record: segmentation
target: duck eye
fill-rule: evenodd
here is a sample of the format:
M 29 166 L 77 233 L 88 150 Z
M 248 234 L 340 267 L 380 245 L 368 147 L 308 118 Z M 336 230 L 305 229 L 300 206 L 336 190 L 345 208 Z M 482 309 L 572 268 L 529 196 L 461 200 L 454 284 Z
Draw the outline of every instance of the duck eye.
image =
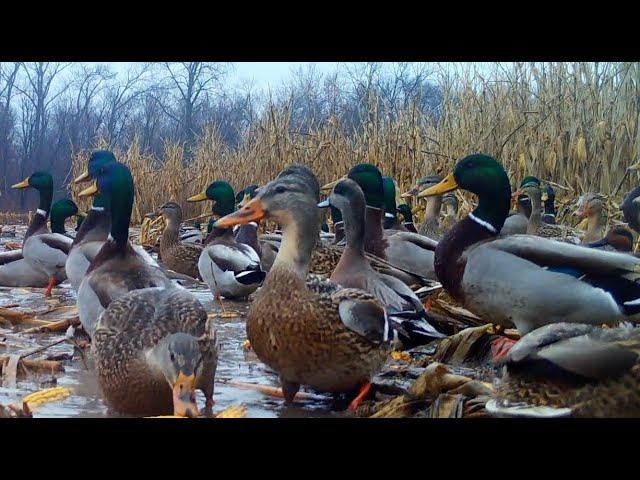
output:
M 174 353 L 170 353 L 170 359 L 173 363 L 175 361 L 175 357 Z
M 276 186 L 275 192 L 279 194 L 284 193 L 286 190 L 287 189 L 283 186 L 278 186 L 277 188 Z

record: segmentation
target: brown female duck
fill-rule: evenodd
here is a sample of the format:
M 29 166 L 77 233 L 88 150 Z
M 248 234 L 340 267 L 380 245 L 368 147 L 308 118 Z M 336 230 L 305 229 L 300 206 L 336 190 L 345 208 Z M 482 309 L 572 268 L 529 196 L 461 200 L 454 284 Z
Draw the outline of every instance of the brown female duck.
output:
M 318 390 L 330 392 L 347 392 L 363 386 L 361 393 L 366 392 L 371 378 L 381 369 L 390 351 L 389 327 L 383 306 L 370 294 L 358 289 L 341 288 L 336 283 L 317 280 L 307 285 L 306 280 L 312 251 L 317 242 L 320 222 L 319 218 L 317 181 L 310 170 L 298 165 L 296 171 L 290 171 L 261 188 L 257 196 L 239 210 L 218 220 L 215 226 L 226 227 L 267 218 L 277 221 L 283 228 L 283 239 L 275 261 L 250 307 L 246 320 L 247 336 L 257 357 L 279 374 L 286 402 L 291 402 L 301 385 L 308 385 Z M 358 396 L 350 407 L 355 408 L 363 396 Z
M 201 245 L 194 243 L 185 243 L 180 241 L 180 228 L 182 221 L 182 210 L 179 204 L 175 202 L 167 202 L 156 211 L 146 215 L 151 218 L 162 215 L 167 223 L 160 240 L 160 257 L 164 265 L 174 271 L 195 278 L 199 278 L 198 261 L 203 249 Z

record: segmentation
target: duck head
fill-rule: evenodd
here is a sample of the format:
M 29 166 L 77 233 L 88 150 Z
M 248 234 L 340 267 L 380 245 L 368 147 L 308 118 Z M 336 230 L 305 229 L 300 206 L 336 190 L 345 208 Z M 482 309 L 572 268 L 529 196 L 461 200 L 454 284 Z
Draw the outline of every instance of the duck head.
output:
M 197 380 L 203 369 L 203 360 L 200 345 L 196 337 L 183 333 L 175 333 L 162 338 L 147 354 L 148 363 L 162 374 L 172 391 L 173 407 L 175 416 L 197 417 L 199 412 L 196 402 L 196 391 Z

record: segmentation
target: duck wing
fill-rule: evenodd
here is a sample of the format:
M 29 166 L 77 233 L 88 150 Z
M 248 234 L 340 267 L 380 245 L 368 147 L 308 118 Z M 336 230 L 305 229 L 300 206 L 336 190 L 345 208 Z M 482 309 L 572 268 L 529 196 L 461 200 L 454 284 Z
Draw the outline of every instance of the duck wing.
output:
M 506 237 L 500 238 L 481 244 L 485 248 L 497 249 L 517 256 L 535 263 L 541 266 L 572 267 L 580 270 L 585 273 L 597 275 L 608 274 L 618 274 L 622 272 L 634 272 L 640 269 L 640 259 L 624 253 L 604 251 L 530 235 L 513 235 Z M 475 250 L 471 249 L 467 252 Z

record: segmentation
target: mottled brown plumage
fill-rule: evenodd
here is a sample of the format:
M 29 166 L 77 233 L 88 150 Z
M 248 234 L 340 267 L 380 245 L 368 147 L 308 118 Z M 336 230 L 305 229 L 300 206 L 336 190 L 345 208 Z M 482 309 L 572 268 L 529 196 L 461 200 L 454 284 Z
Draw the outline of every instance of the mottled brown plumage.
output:
M 182 219 L 182 212 L 180 206 L 174 202 L 168 202 L 160 208 L 156 214 L 162 214 L 167 221 L 167 225 L 163 232 L 160 242 L 160 256 L 164 264 L 171 270 L 196 278 L 200 277 L 198 269 L 198 261 L 203 248 L 201 245 L 190 243 L 182 243 L 180 240 L 180 226 Z
M 317 242 L 319 231 L 319 213 L 317 207 L 317 195 L 309 185 L 309 177 L 313 174 L 309 171 L 304 175 L 292 174 L 280 177 L 261 188 L 258 196 L 238 211 L 219 220 L 216 226 L 225 227 L 262 218 L 271 218 L 283 226 L 284 232 L 278 255 L 261 288 L 255 296 L 247 316 L 247 336 L 258 358 L 279 374 L 286 400 L 290 403 L 301 385 L 308 385 L 316 389 L 329 392 L 349 392 L 370 381 L 371 377 L 381 369 L 390 351 L 389 326 L 383 307 L 372 295 L 357 289 L 345 289 L 314 276 L 306 283 L 312 251 Z
M 525 415 L 538 413 L 541 407 L 552 407 L 544 413 L 548 415 L 560 414 L 581 417 L 637 417 L 640 413 L 640 329 L 623 327 L 604 329 L 592 325 L 560 323 L 542 327 L 524 337 L 516 344 L 502 361 L 507 367 L 507 372 L 498 387 L 495 397 L 495 410 L 497 414 L 521 413 Z
M 171 287 L 167 288 L 152 288 L 134 291 L 112 302 L 100 318 L 94 336 L 94 344 L 98 379 L 107 405 L 120 412 L 135 415 L 159 415 L 173 413 L 172 389 L 162 372 L 150 364 L 147 351 L 158 345 L 159 341 L 171 334 L 183 333 L 198 339 L 203 366 L 196 377 L 196 387 L 203 391 L 207 399 L 212 399 L 217 362 L 217 350 L 214 332 L 207 332 L 207 315 L 203 306 L 186 290 Z

